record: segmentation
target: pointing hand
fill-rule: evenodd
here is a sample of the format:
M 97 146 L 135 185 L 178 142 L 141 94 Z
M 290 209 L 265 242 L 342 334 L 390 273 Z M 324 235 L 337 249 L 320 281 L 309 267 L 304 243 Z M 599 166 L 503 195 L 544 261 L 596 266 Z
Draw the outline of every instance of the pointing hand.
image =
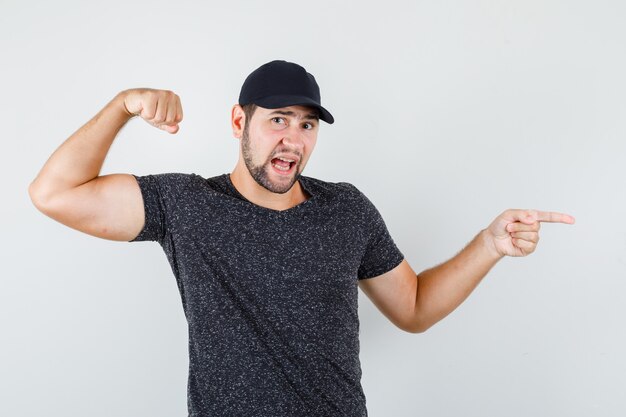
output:
M 575 220 L 572 216 L 566 214 L 533 210 L 520 210 L 512 209 L 506 211 L 496 218 L 486 230 L 486 235 L 492 244 L 492 247 L 499 256 L 513 256 L 518 257 L 528 255 L 534 251 L 539 240 L 540 223 L 544 222 L 555 223 L 574 224 Z
M 132 116 L 138 115 L 152 125 L 173 134 L 179 130 L 179 123 L 182 121 L 183 115 L 180 99 L 176 94 L 168 90 L 142 89 L 131 89 L 124 92 L 124 102 L 125 110 Z

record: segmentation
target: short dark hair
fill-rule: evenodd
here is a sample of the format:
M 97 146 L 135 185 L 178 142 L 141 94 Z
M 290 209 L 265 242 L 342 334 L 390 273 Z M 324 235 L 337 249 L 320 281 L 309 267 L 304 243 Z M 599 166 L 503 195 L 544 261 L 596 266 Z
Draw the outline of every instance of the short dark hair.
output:
M 253 103 L 249 103 L 242 106 L 245 116 L 245 127 L 243 128 L 247 129 L 249 125 L 249 122 L 254 114 L 257 107 L 257 105 Z

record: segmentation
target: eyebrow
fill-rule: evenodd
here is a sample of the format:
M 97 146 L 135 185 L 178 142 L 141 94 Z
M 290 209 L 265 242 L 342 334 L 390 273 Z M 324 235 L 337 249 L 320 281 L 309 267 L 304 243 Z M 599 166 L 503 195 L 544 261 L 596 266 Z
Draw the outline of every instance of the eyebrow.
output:
M 296 113 L 292 111 L 288 111 L 276 110 L 271 113 L 268 115 L 278 114 L 288 116 L 292 116 L 292 117 L 296 116 Z M 315 113 L 309 113 L 304 116 L 305 121 L 306 120 L 319 120 L 319 115 Z

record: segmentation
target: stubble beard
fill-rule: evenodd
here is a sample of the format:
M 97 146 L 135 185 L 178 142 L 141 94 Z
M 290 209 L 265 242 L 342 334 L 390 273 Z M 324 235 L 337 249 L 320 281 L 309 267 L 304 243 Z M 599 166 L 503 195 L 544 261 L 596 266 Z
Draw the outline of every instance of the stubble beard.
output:
M 283 194 L 289 191 L 300 177 L 300 173 L 301 159 L 299 159 L 294 169 L 295 173 L 289 182 L 282 182 L 278 183 L 270 180 L 268 171 L 272 169 L 271 162 L 274 156 L 270 155 L 264 164 L 254 166 L 250 148 L 250 140 L 247 126 L 246 124 L 242 136 L 242 153 L 245 165 L 253 179 L 261 186 L 269 191 L 274 193 Z

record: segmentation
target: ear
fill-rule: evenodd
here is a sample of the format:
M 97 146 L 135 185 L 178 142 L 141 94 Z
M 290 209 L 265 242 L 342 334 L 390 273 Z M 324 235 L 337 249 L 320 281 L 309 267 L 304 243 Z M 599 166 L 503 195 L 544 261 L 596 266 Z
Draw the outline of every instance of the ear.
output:
M 238 138 L 236 139 L 241 139 L 243 132 L 245 122 L 245 114 L 242 107 L 238 104 L 236 104 L 232 107 L 231 114 L 231 125 L 233 132 L 233 137 Z

